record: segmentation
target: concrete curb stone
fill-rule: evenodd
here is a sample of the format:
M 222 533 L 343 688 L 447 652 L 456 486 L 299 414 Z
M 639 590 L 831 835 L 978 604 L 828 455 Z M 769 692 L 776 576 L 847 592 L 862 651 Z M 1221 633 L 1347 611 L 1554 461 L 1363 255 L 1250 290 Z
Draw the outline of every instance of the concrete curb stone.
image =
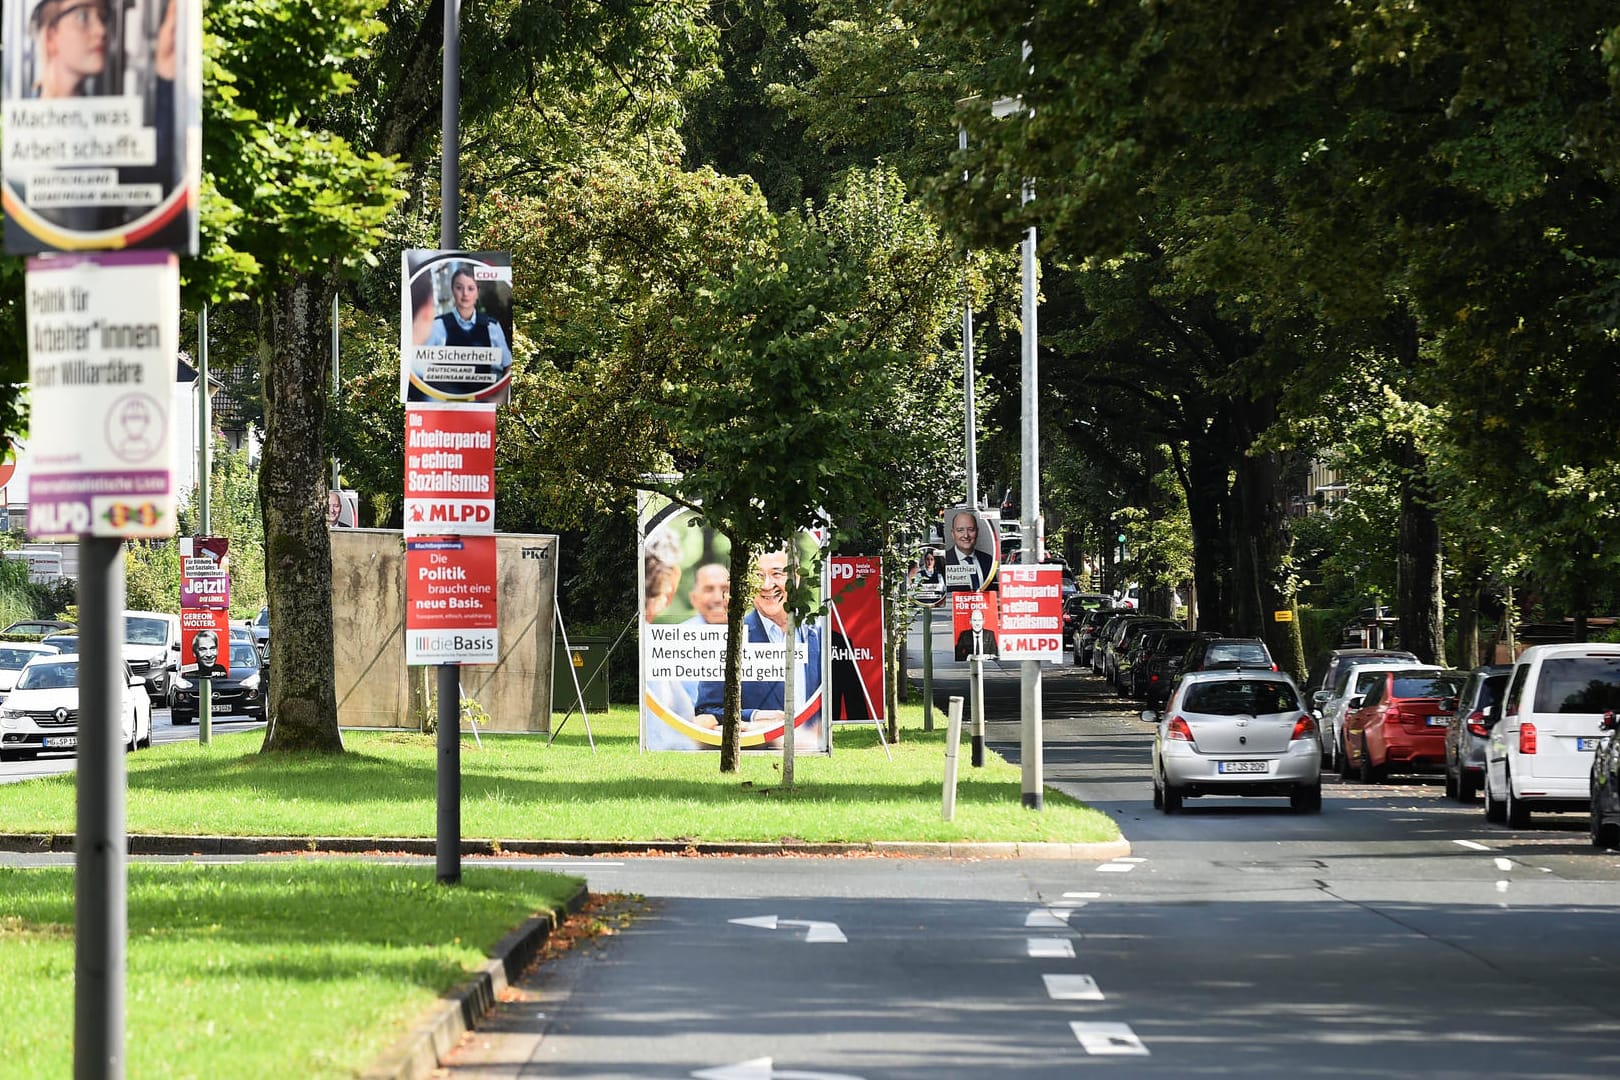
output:
M 1087 861 L 1104 861 L 1130 854 L 1127 840 L 1092 843 L 875 841 L 846 843 L 766 842 L 703 842 L 675 839 L 652 841 L 507 840 L 463 839 L 460 852 L 464 857 L 638 855 L 825 856 L 874 855 L 929 858 L 1020 858 Z M 437 853 L 433 838 L 349 837 L 243 837 L 154 834 L 130 834 L 128 852 L 132 856 L 243 856 L 287 854 L 397 854 L 431 856 Z M 0 834 L 0 851 L 72 853 L 76 844 L 74 834 Z
M 491 956 L 469 981 L 440 998 L 414 1021 L 408 1031 L 361 1075 L 362 1080 L 426 1080 L 434 1074 L 463 1037 L 496 1007 L 510 986 L 534 958 L 561 918 L 582 910 L 590 894 L 584 885 L 565 902 L 557 916 L 543 915 L 530 918 L 494 945 Z

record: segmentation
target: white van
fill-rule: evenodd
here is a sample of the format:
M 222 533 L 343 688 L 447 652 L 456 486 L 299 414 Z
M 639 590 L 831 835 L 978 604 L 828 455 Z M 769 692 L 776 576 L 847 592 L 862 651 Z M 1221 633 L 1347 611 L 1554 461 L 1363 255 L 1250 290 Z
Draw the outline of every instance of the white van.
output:
M 1532 808 L 1589 811 L 1592 756 L 1603 736 L 1601 721 L 1605 711 L 1620 710 L 1620 646 L 1597 643 L 1537 645 L 1522 652 L 1514 668 L 1502 701 L 1500 718 L 1491 729 L 1487 745 L 1483 793 L 1486 819 L 1523 829 L 1529 822 Z
M 154 707 L 168 707 L 172 705 L 181 656 L 179 615 L 161 612 L 125 610 L 122 654 L 134 674 L 141 677 Z

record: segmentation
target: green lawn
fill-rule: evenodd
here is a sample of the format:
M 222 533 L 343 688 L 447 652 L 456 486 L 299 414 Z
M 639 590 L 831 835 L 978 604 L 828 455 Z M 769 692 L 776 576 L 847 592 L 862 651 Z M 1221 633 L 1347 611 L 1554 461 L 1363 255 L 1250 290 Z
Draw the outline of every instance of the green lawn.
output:
M 133 864 L 129 867 L 126 1014 L 128 1076 L 169 1079 L 234 1077 L 351 1077 L 374 1062 L 440 994 L 466 981 L 494 944 L 531 914 L 556 910 L 581 885 L 577 878 L 470 867 L 456 889 L 435 885 L 432 866 L 398 867 L 325 860 L 245 865 Z M 72 869 L 0 869 L 0 1016 L 0 1075 L 43 1078 L 72 1076 L 75 950 Z
M 831 757 L 799 756 L 794 790 L 781 789 L 778 756 L 745 756 L 738 774 L 721 775 L 715 754 L 638 753 L 635 710 L 621 707 L 592 717 L 597 752 L 592 753 L 577 715 L 549 748 L 543 736 L 483 735 L 481 748 L 466 734 L 462 750 L 462 835 L 470 839 L 561 839 L 711 841 L 1106 841 L 1121 835 L 1111 818 L 1051 791 L 1040 814 L 1020 807 L 1020 770 L 992 754 L 985 768 L 971 769 L 966 741 L 960 750 L 956 821 L 941 821 L 944 731 L 922 732 L 920 705 L 902 710 L 903 739 L 888 760 L 871 726 L 839 727 Z M 131 833 L 254 836 L 434 837 L 436 829 L 434 740 L 419 734 L 345 732 L 346 755 L 262 756 L 260 733 L 217 734 L 213 747 L 177 743 L 129 756 L 128 828 Z M 7 832 L 62 834 L 74 831 L 74 780 L 71 775 L 0 786 L 0 826 Z

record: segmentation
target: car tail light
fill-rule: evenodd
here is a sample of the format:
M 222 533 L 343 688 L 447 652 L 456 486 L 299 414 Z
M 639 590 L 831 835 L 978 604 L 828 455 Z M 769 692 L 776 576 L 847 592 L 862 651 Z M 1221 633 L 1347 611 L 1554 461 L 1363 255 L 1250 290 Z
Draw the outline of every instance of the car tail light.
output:
M 1310 714 L 1301 714 L 1296 721 L 1291 737 L 1292 741 L 1314 736 L 1317 731 L 1316 725 Z
M 1171 718 L 1167 730 L 1167 737 L 1172 740 L 1191 743 L 1195 741 L 1189 726 L 1184 718 L 1178 715 Z
M 1480 737 L 1486 737 L 1488 733 L 1484 723 L 1485 715 L 1483 710 L 1476 710 L 1467 717 L 1465 723 L 1469 732 Z
M 1156 674 L 1152 674 L 1150 677 L 1150 682 L 1155 683 L 1159 681 L 1159 676 Z
M 1270 670 L 1274 672 L 1280 671 L 1278 666 L 1274 661 L 1270 666 Z
M 1525 755 L 1532 755 L 1537 753 L 1537 734 L 1535 726 L 1530 723 L 1523 723 L 1519 731 L 1519 753 Z

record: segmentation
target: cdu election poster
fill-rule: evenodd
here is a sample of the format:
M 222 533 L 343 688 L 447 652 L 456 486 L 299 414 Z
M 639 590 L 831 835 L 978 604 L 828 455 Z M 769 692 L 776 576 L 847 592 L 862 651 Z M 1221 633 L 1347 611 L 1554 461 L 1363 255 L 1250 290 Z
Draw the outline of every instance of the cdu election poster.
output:
M 510 399 L 513 357 L 513 280 L 510 253 L 409 250 L 402 252 L 400 401 L 405 402 L 439 402 L 449 404 L 506 404 Z

